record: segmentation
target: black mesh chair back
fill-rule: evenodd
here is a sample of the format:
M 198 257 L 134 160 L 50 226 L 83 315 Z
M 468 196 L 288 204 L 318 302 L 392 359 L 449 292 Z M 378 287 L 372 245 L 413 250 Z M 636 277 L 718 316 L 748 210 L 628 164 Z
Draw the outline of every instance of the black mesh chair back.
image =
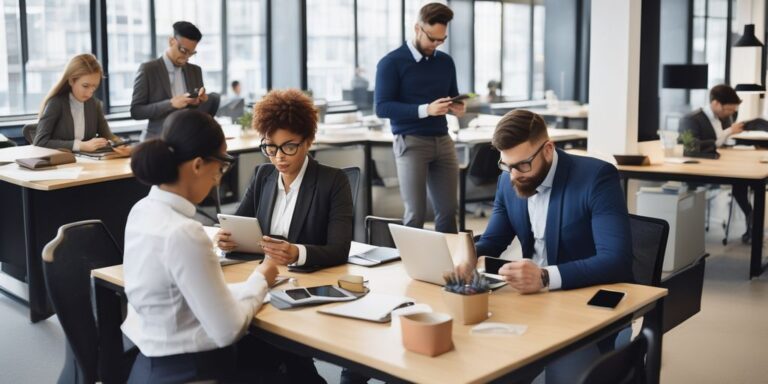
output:
M 653 286 L 660 286 L 661 282 L 661 274 L 669 231 L 669 224 L 664 220 L 630 214 L 630 226 L 632 239 L 633 261 L 633 275 L 636 283 Z
M 472 158 L 469 165 L 468 174 L 469 179 L 476 185 L 483 185 L 496 183 L 501 172 L 497 165 L 501 154 L 489 144 L 478 144 L 473 147 L 472 152 Z
M 652 368 L 646 362 L 646 356 L 649 349 L 653 346 L 656 341 L 653 331 L 647 328 L 643 328 L 642 332 L 629 344 L 601 356 L 589 367 L 579 382 L 583 384 L 644 384 L 649 382 L 651 376 Z
M 396 246 L 390 232 L 388 225 L 390 223 L 402 225 L 402 220 L 400 219 L 378 217 L 376 216 L 367 216 L 365 220 L 366 236 L 367 243 L 371 245 L 385 247 L 396 248 Z
M 91 270 L 122 263 L 122 251 L 118 246 L 114 238 L 103 223 L 99 220 L 89 220 L 68 224 L 60 227 L 55 238 L 46 245 L 43 251 L 43 268 L 45 281 L 49 297 L 58 317 L 67 339 L 67 354 L 64 367 L 59 378 L 59 383 L 92 383 L 98 381 L 98 351 L 99 339 L 91 299 Z
M 22 127 L 22 133 L 28 144 L 33 144 L 36 134 L 37 124 L 28 124 Z
M 342 169 L 347 176 L 348 177 L 352 195 L 353 203 L 353 212 L 356 207 L 356 203 L 359 192 L 360 177 L 361 171 L 359 167 L 347 167 Z

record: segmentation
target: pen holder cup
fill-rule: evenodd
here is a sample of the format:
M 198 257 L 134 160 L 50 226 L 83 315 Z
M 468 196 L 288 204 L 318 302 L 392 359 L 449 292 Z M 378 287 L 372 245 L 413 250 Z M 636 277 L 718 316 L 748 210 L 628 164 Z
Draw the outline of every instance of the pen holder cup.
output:
M 488 318 L 489 292 L 480 293 L 471 295 L 464 295 L 451 292 L 443 291 L 443 297 L 449 312 L 458 323 L 465 325 L 475 324 L 483 321 Z
M 452 319 L 449 314 L 439 313 L 415 313 L 417 314 L 405 315 L 400 318 L 401 324 L 402 341 L 404 348 L 410 351 L 432 357 L 440 355 L 453 349 L 452 336 Z

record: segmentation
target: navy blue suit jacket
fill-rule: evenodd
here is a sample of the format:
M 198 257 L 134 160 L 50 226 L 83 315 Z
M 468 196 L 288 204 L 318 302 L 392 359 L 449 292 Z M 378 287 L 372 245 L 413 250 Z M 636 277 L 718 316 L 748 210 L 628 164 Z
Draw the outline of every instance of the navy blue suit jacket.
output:
M 632 281 L 632 254 L 628 212 L 617 169 L 611 164 L 592 158 L 570 155 L 558 149 L 558 163 L 551 192 L 545 231 L 548 265 L 557 266 L 562 278 L 562 290 L 607 283 Z M 534 241 L 527 206 L 527 199 L 517 197 L 508 172 L 503 172 L 499 178 L 493 212 L 486 230 L 476 245 L 478 255 L 498 257 L 517 235 L 521 243 L 524 257 L 531 258 L 534 250 Z

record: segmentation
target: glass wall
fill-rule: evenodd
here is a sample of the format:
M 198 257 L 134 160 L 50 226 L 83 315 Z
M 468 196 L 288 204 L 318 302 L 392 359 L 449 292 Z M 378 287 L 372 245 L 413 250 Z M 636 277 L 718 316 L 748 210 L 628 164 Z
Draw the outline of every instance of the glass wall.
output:
M 23 87 L 22 62 L 20 20 L 18 0 L 0 0 L 0 10 L 2 10 L 2 18 L 0 18 L 0 115 L 9 115 L 22 114 L 24 110 L 23 98 L 24 94 Z
M 354 75 L 355 63 L 355 56 L 354 41 L 355 37 L 354 18 L 354 0 L 306 0 L 307 28 L 307 84 L 314 97 L 329 100 L 341 100 L 343 95 L 342 90 L 349 85 Z
M 358 63 L 360 75 L 370 83 L 368 89 L 373 90 L 375 85 L 376 67 L 379 60 L 389 52 L 400 46 L 404 41 L 401 35 L 401 24 L 402 4 L 400 0 L 361 0 L 357 5 L 358 31 Z
M 109 59 L 108 64 L 110 101 L 112 106 L 126 106 L 130 105 L 135 74 L 140 64 L 152 59 L 151 42 L 150 14 L 149 3 L 145 0 L 107 0 L 107 32 Z
M 226 4 L 227 10 L 227 41 L 228 47 L 227 74 L 229 84 L 234 80 L 240 81 L 242 91 L 241 95 L 249 100 L 254 100 L 267 92 L 266 47 L 267 30 L 266 23 L 265 0 L 228 0 Z M 231 88 L 228 84 L 227 93 L 232 94 Z

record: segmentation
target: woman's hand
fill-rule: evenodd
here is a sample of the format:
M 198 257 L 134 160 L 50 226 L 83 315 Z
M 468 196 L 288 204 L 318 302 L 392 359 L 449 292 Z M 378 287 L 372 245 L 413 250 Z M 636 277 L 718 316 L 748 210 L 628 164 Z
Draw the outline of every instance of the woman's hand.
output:
M 284 240 L 268 237 L 270 236 L 263 236 L 261 245 L 266 256 L 274 260 L 277 264 L 286 265 L 294 263 L 298 260 L 299 252 L 298 247 Z
M 233 250 L 237 248 L 237 243 L 231 238 L 231 233 L 221 228 L 214 237 L 214 243 L 217 247 L 223 251 L 228 252 Z
M 264 276 L 268 286 L 272 286 L 274 283 L 278 274 L 277 264 L 271 259 L 265 258 L 261 263 L 255 270 L 262 274 Z
M 108 145 L 107 139 L 99 137 L 96 137 L 91 139 L 80 143 L 79 150 L 85 152 L 93 152 Z

